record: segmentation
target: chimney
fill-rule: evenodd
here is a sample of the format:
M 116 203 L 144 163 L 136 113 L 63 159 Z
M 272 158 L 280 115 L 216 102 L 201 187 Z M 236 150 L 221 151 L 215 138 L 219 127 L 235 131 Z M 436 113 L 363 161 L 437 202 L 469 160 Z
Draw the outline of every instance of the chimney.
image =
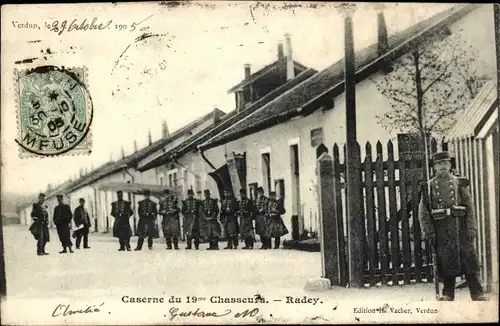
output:
M 236 108 L 237 112 L 241 112 L 244 109 L 245 105 L 244 98 L 244 94 L 242 89 L 238 89 L 235 93 L 236 97 Z
M 114 153 L 110 152 L 109 161 L 112 162 L 113 162 L 113 154 Z
M 134 152 L 137 152 L 138 151 L 138 147 L 137 142 L 135 139 L 133 143 L 134 148 Z
M 249 64 L 245 64 L 244 67 L 245 79 L 250 77 L 251 73 L 251 65 Z
M 150 128 L 148 131 L 148 145 L 151 145 L 152 143 L 152 134 Z
M 123 146 L 121 148 L 121 155 L 122 159 L 125 158 L 125 154 Z
M 219 109 L 218 110 L 217 106 L 214 106 L 213 113 L 213 124 L 215 125 L 219 123 L 221 119 L 221 113 Z
M 377 18 L 378 48 L 378 55 L 381 56 L 385 54 L 389 50 L 388 35 L 385 18 L 383 11 L 384 5 L 380 4 L 377 8 L 378 12 L 377 14 Z M 384 65 L 382 70 L 386 73 L 392 72 L 392 66 L 389 60 L 384 60 Z
M 280 60 L 284 58 L 284 51 L 282 42 L 280 41 L 278 44 L 278 60 Z
M 170 135 L 167 124 L 166 120 L 163 120 L 162 125 L 162 138 L 164 139 L 168 139 L 166 138 L 170 137 Z
M 386 24 L 384 14 L 382 10 L 383 9 L 379 9 L 377 15 L 378 40 L 378 52 L 379 56 L 384 54 L 388 51 L 389 47 L 388 42 L 388 36 Z
M 285 34 L 286 45 L 287 49 L 286 62 L 286 74 L 287 80 L 291 80 L 295 77 L 294 66 L 293 58 L 292 53 L 291 38 L 290 34 Z

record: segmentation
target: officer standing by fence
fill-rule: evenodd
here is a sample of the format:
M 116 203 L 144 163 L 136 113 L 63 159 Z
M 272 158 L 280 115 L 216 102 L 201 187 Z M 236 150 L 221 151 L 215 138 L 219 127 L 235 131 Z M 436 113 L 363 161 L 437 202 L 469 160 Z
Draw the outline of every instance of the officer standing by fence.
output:
M 479 261 L 474 246 L 474 241 L 477 235 L 477 223 L 475 218 L 473 202 L 468 187 L 468 180 L 452 175 L 450 158 L 447 152 L 435 153 L 433 160 L 435 177 L 421 185 L 422 197 L 419 206 L 419 217 L 424 237 L 428 241 L 435 246 L 437 254 L 437 263 L 438 273 L 444 284 L 442 295 L 438 300 L 443 301 L 453 301 L 455 296 L 455 281 L 457 276 L 465 275 L 472 300 L 477 301 L 487 301 L 477 275 L 479 268 Z

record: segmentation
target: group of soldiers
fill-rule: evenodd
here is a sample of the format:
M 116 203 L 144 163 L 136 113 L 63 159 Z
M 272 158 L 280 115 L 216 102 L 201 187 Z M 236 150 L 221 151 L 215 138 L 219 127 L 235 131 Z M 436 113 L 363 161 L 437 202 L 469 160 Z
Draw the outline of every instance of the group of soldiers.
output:
M 90 249 L 88 245 L 88 236 L 91 225 L 91 220 L 85 205 L 85 199 L 79 198 L 79 206 L 75 209 L 73 214 L 69 205 L 63 202 L 63 195 L 57 195 L 58 205 L 54 208 L 53 217 L 53 222 L 56 227 L 63 250 L 59 253 L 73 253 L 72 247 L 73 245 L 71 237 L 76 238 L 76 249 L 79 249 L 83 237 L 83 248 Z M 30 228 L 31 233 L 37 241 L 37 255 L 48 255 L 45 249 L 46 243 L 50 241 L 50 237 L 48 228 L 49 222 L 49 216 L 47 210 L 48 207 L 44 204 L 45 200 L 45 194 L 41 193 L 37 202 L 33 204 L 31 215 L 33 222 Z M 71 235 L 72 224 L 72 219 L 76 228 Z
M 153 239 L 159 238 L 159 229 L 156 223 L 158 215 L 162 216 L 162 226 L 163 234 L 166 240 L 167 249 L 179 249 L 178 243 L 182 231 L 187 239 L 187 250 L 192 249 L 193 241 L 195 249 L 199 249 L 201 239 L 206 239 L 209 244 L 208 250 L 219 250 L 219 240 L 223 235 L 227 240 L 227 246 L 223 249 L 237 249 L 240 237 L 246 245 L 242 249 L 254 249 L 255 233 L 259 235 L 262 243 L 261 249 L 272 249 L 272 238 L 276 239 L 274 248 L 278 249 L 280 245 L 280 238 L 289 232 L 280 216 L 285 213 L 283 201 L 276 197 L 276 192 L 270 192 L 270 197 L 265 197 L 263 188 L 259 187 L 257 191 L 258 196 L 255 204 L 247 195 L 244 189 L 240 190 L 240 200 L 236 200 L 230 191 L 225 191 L 220 208 L 217 199 L 211 197 L 210 190 L 204 190 L 204 200 L 195 199 L 193 190 L 188 190 L 187 194 L 188 198 L 179 206 L 179 201 L 168 189 L 164 191 L 163 198 L 159 201 L 159 206 L 151 200 L 149 191 L 144 191 L 145 199 L 139 202 L 138 209 L 139 220 L 137 227 L 138 242 L 135 251 L 142 250 L 145 238 L 147 238 L 149 250 L 153 250 Z M 118 200 L 112 203 L 111 215 L 116 219 L 113 228 L 113 236 L 119 239 L 120 246 L 119 251 L 131 250 L 130 241 L 132 230 L 129 220 L 134 213 L 130 202 L 123 199 L 123 191 L 117 191 Z M 180 222 L 182 212 L 183 226 L 181 231 Z

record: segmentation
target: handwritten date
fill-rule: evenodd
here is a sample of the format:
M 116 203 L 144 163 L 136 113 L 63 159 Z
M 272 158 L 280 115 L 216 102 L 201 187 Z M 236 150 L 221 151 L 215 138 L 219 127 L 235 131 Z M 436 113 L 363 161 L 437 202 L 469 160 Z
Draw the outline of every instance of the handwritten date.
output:
M 45 26 L 48 30 L 56 33 L 60 35 L 65 32 L 80 31 L 95 31 L 110 30 L 127 31 L 131 32 L 137 29 L 138 25 L 143 22 L 134 22 L 130 25 L 118 23 L 113 24 L 113 20 L 101 21 L 96 17 L 93 17 L 93 19 L 89 21 L 86 17 L 82 22 L 76 19 L 70 20 L 55 20 L 51 22 L 46 22 Z M 141 32 L 142 30 L 145 28 L 141 28 Z

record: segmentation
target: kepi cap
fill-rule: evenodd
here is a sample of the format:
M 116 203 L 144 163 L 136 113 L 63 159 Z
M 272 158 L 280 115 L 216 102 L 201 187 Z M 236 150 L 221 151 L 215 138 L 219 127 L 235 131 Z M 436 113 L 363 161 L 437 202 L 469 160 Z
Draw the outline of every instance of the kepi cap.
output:
M 433 163 L 435 163 L 443 161 L 450 161 L 451 159 L 448 152 L 446 151 L 442 151 L 444 152 L 439 152 L 434 154 L 433 157 Z

